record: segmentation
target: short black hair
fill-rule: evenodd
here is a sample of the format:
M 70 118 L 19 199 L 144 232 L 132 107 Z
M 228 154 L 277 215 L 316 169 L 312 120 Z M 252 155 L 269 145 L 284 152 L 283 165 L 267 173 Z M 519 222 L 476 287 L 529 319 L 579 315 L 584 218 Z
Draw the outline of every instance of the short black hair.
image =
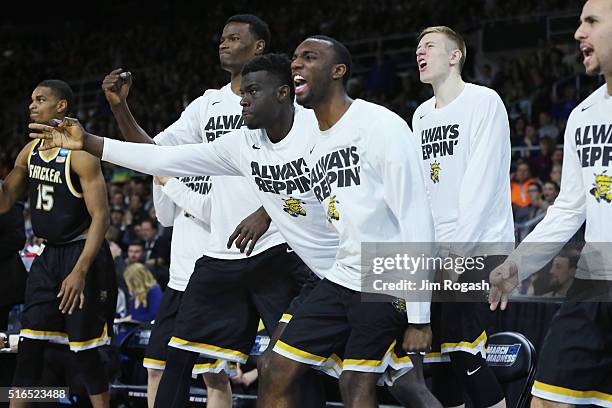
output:
M 346 87 L 347 84 L 352 72 L 352 58 L 350 53 L 346 46 L 337 40 L 328 36 L 322 35 L 314 35 L 307 38 L 325 41 L 331 43 L 333 49 L 336 57 L 335 64 L 342 64 L 346 66 L 346 72 L 343 78 L 343 85 Z
M 268 50 L 270 45 L 271 37 L 271 33 L 268 24 L 258 17 L 254 15 L 250 14 L 237 14 L 239 15 L 234 15 L 229 18 L 228 19 L 225 24 L 226 25 L 232 22 L 245 23 L 249 25 L 249 31 L 259 40 L 265 41 L 264 52 Z
M 291 100 L 293 100 L 295 93 L 291 70 L 291 60 L 284 54 L 271 53 L 258 56 L 249 61 L 243 68 L 242 73 L 243 78 L 247 74 L 252 72 L 265 71 L 276 77 L 281 85 L 289 85 Z
M 67 101 L 67 105 L 66 114 L 71 111 L 74 98 L 74 94 L 70 86 L 64 81 L 56 79 L 48 79 L 44 80 L 38 84 L 38 87 L 46 87 L 50 88 L 53 92 L 60 100 L 63 99 Z
M 131 246 L 141 246 L 144 250 L 145 245 L 143 241 L 138 239 L 136 239 L 129 242 L 128 247 Z

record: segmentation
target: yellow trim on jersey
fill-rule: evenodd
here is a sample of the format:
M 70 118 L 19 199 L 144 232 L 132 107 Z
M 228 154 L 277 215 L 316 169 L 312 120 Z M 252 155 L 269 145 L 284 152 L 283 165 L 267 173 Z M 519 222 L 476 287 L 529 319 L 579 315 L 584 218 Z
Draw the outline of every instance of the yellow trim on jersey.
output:
M 455 343 L 442 343 L 441 346 L 442 349 L 454 348 L 463 347 L 471 349 L 475 349 L 482 343 L 487 341 L 487 336 L 486 331 L 483 331 L 476 340 L 472 341 L 474 342 L 463 341 Z
M 159 360 L 150 358 L 144 358 L 143 360 L 143 364 L 147 364 L 161 366 L 165 366 L 166 364 L 167 363 L 163 360 Z
M 608 394 L 598 391 L 593 390 L 587 391 L 580 391 L 562 387 L 546 384 L 536 380 L 533 386 L 534 389 L 539 390 L 553 394 L 577 398 L 592 399 L 596 399 L 609 402 L 612 402 L 612 394 Z
M 170 343 L 174 342 L 182 345 L 196 348 L 219 353 L 222 353 L 239 357 L 239 358 L 244 360 L 248 359 L 248 355 L 238 351 L 227 349 L 212 345 L 202 343 L 192 342 L 177 337 L 173 337 L 170 339 Z
M 107 324 L 105 323 L 102 333 L 99 337 L 92 339 L 84 341 L 74 342 L 69 342 L 70 347 L 82 347 L 91 345 L 108 339 L 107 332 Z
M 29 334 L 42 337 L 59 337 L 68 338 L 68 334 L 64 332 L 54 331 L 47 331 L 28 329 L 21 329 L 21 333 Z
M 218 359 L 213 363 L 203 363 L 195 364 L 193 368 L 194 370 L 199 369 L 197 370 L 204 369 L 214 369 L 219 367 L 223 361 L 224 360 Z
M 38 153 L 41 158 L 44 162 L 48 163 L 55 159 L 58 155 L 61 148 L 55 148 L 56 150 L 50 154 L 51 155 L 46 157 L 49 151 L 39 151 Z M 44 140 L 41 139 L 40 147 L 41 145 L 41 148 L 44 144 Z
M 72 183 L 71 176 L 71 170 L 70 172 L 71 166 L 71 157 L 72 151 L 69 151 L 66 158 L 65 165 L 65 173 L 66 183 L 70 191 L 74 196 L 78 198 L 82 198 L 83 194 L 78 192 L 75 188 Z
M 285 323 L 287 323 L 291 321 L 292 317 L 292 315 L 290 314 L 284 313 L 279 321 Z
M 310 353 L 301 350 L 285 343 L 278 339 L 274 346 L 277 347 L 289 353 L 294 355 L 321 363 L 327 360 L 326 358 Z
M 381 365 L 383 360 L 376 360 L 356 359 L 344 359 L 343 364 L 345 366 L 349 365 L 354 366 L 363 366 L 376 367 Z M 388 348 L 386 352 L 384 353 L 383 358 L 388 354 L 391 353 L 396 344 L 395 339 Z
M 30 165 L 30 160 L 34 149 L 39 145 L 42 140 L 43 139 L 38 139 L 31 145 L 30 150 L 28 156 L 27 165 L 28 163 L 28 176 L 30 171 L 29 167 Z

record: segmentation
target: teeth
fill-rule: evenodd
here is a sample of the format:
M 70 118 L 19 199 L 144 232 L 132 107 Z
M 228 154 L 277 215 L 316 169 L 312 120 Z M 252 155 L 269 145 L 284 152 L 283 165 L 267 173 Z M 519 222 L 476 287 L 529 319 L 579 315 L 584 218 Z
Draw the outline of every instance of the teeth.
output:
M 294 81 L 303 80 L 305 80 L 301 75 L 297 74 L 294 77 Z

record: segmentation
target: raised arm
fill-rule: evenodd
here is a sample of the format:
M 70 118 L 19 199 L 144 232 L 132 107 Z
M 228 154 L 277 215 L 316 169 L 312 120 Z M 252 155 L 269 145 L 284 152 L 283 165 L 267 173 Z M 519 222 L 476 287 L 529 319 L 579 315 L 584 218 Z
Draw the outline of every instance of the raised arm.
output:
M 153 139 L 141 127 L 133 116 L 127 103 L 127 98 L 132 82 L 132 78 L 131 73 L 120 68 L 114 70 L 104 78 L 102 85 L 104 93 L 119 127 L 121 133 L 125 140 L 136 143 L 154 143 Z
M 28 171 L 28 156 L 33 144 L 38 141 L 30 141 L 21 151 L 16 159 L 14 167 L 2 184 L 0 184 L 0 213 L 4 213 L 10 210 L 19 199 L 23 196 L 26 186 Z

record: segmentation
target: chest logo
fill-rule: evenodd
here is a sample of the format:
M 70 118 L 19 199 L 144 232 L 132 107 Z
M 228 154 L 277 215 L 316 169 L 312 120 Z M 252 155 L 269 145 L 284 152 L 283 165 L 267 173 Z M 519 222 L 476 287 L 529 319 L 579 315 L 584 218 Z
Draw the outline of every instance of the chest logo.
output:
M 287 213 L 293 217 L 306 216 L 306 212 L 302 205 L 302 200 L 291 197 L 287 199 L 283 199 L 284 205 L 283 210 Z
M 339 220 L 340 216 L 339 212 L 336 208 L 336 204 L 340 202 L 336 200 L 336 198 L 335 194 L 329 198 L 327 217 L 328 222 L 332 222 L 332 220 Z
M 432 163 L 430 163 L 430 177 L 433 183 L 439 183 L 440 170 L 441 170 L 440 164 L 436 161 Z
M 601 202 L 602 200 L 609 203 L 612 202 L 612 176 L 606 174 L 605 170 L 600 174 L 595 174 L 595 182 L 593 183 L 593 187 L 590 191 L 590 194 L 594 196 L 597 202 Z

